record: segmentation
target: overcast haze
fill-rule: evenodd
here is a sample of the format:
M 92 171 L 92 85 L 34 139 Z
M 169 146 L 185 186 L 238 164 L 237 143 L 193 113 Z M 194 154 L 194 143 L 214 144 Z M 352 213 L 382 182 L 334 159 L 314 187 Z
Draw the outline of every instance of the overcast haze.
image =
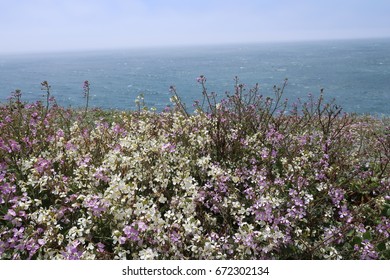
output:
M 390 37 L 390 0 L 228 0 L 199 0 L 195 1 L 177 0 L 55 0 L 0 0 L 0 53 L 23 52 L 36 52 L 99 49 L 108 49 L 142 47 L 153 47 L 175 45 L 187 45 L 276 41 L 365 38 L 376 37 Z

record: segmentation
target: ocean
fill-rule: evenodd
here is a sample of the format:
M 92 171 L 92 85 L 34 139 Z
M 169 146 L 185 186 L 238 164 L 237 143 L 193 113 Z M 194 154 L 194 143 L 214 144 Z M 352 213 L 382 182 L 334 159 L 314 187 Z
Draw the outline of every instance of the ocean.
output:
M 90 106 L 106 109 L 128 110 L 137 108 L 134 101 L 142 92 L 148 107 L 155 107 L 159 112 L 170 104 L 170 86 L 174 85 L 187 107 L 191 109 L 194 100 L 202 100 L 202 89 L 195 79 L 201 75 L 207 76 L 207 91 L 217 93 L 219 98 L 223 98 L 226 92 L 234 92 L 234 77 L 238 76 L 241 82 L 250 88 L 259 82 L 261 95 L 272 96 L 274 85 L 282 85 L 284 79 L 288 77 L 288 84 L 285 90 L 285 96 L 292 104 L 298 98 L 305 99 L 308 94 L 319 95 L 322 88 L 326 99 L 330 100 L 334 98 L 344 111 L 363 114 L 390 115 L 390 39 L 369 39 L 364 40 L 349 40 L 284 43 L 271 43 L 235 45 L 135 49 L 123 50 L 13 55 L 0 55 L 0 103 L 6 103 L 8 98 L 15 89 L 22 89 L 22 100 L 29 101 L 44 100 L 40 82 L 47 80 L 51 86 L 52 94 L 61 106 L 83 107 L 85 103 L 83 92 L 83 81 L 88 80 L 91 86 L 90 97 Z

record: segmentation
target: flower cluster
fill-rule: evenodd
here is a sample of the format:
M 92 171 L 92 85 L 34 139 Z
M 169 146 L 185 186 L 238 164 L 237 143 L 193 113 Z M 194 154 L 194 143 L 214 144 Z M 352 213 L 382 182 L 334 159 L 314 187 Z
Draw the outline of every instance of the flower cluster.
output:
M 256 88 L 246 92 L 243 84 L 237 84 L 235 94 L 203 111 L 201 107 L 190 116 L 177 98 L 177 108 L 159 113 L 146 110 L 131 112 L 72 110 L 56 106 L 48 108 L 40 103 L 27 104 L 20 102 L 20 93 L 6 105 L 0 106 L 0 259 L 390 259 L 390 191 L 389 120 L 365 116 L 341 115 L 333 105 L 312 102 L 306 103 L 287 114 L 280 99 L 283 89 L 275 88 L 276 99 L 262 98 Z M 206 78 L 202 75 L 197 81 L 202 84 L 205 98 L 210 97 L 205 89 Z M 89 84 L 85 83 L 84 90 L 89 90 Z

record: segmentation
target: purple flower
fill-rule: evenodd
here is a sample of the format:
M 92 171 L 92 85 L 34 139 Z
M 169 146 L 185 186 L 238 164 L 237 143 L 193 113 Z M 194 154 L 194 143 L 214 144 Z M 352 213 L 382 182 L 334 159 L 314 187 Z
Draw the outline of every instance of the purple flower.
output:
M 271 204 L 260 199 L 261 200 L 256 201 L 254 205 L 251 208 L 252 212 L 255 216 L 255 220 L 260 221 L 265 221 L 272 222 L 274 217 L 273 213 L 273 209 Z
M 142 221 L 138 221 L 137 226 L 138 224 L 138 229 L 142 232 L 146 231 L 148 228 L 148 226 Z
M 304 203 L 302 199 L 298 197 L 293 197 L 293 201 L 296 206 L 303 207 L 304 205 Z
M 5 123 L 11 123 L 12 122 L 12 118 L 10 116 L 6 116 L 4 120 Z
M 343 240 L 343 236 L 341 231 L 339 228 L 331 227 L 333 228 L 329 228 L 325 229 L 324 236 L 325 245 L 326 244 L 328 245 L 334 242 L 337 244 L 340 244 Z
M 297 190 L 296 190 L 292 188 L 290 189 L 289 190 L 289 194 L 291 197 L 295 197 L 297 194 L 298 196 L 298 194 Z
M 34 166 L 36 171 L 40 174 L 42 174 L 50 169 L 52 165 L 52 163 L 48 160 L 42 158 L 38 158 L 37 161 Z
M 80 241 L 76 240 L 67 245 L 65 249 L 65 251 L 61 253 L 63 255 L 65 259 L 72 260 L 79 260 L 83 252 L 79 251 L 78 247 L 80 243 Z
M 27 137 L 23 137 L 22 139 L 26 146 L 28 147 L 32 147 L 34 142 L 31 141 L 29 137 L 25 136 Z
M 346 205 L 347 204 L 343 204 L 343 206 L 341 206 L 341 208 L 338 213 L 339 213 L 340 218 L 344 219 L 348 222 L 346 223 L 350 223 L 352 220 L 351 212 L 348 209 Z
M 359 223 L 361 224 L 355 226 L 356 231 L 361 233 L 365 233 L 366 231 L 364 224 L 363 224 Z
M 337 208 L 340 207 L 340 203 L 344 198 L 345 191 L 341 189 L 337 188 L 331 188 L 328 193 L 333 203 Z
M 249 247 L 253 249 L 257 249 L 255 248 L 257 247 L 255 242 L 254 241 L 253 235 L 255 234 L 251 233 L 247 235 L 246 234 L 245 239 L 242 240 L 243 244 L 247 247 Z
M 1 256 L 4 252 L 8 246 L 8 244 L 6 244 L 6 242 L 0 240 L 0 259 L 1 257 Z
M 72 141 L 68 141 L 65 145 L 66 150 L 73 150 L 73 151 L 77 150 L 77 147 L 72 143 L 70 142 Z
M 46 244 L 46 241 L 43 239 L 38 239 L 37 241 L 40 246 L 42 246 Z
M 108 207 L 108 203 L 102 200 L 99 196 L 95 195 L 88 197 L 84 202 L 84 206 L 90 210 L 94 216 L 99 217 L 102 215 L 102 212 L 106 211 Z
M 10 221 L 14 219 L 17 215 L 15 211 L 12 209 L 8 209 L 8 211 L 6 215 L 5 214 L 3 219 L 6 220 Z
M 103 173 L 107 170 L 106 169 L 102 167 L 98 167 L 96 170 L 95 174 L 93 176 L 98 180 L 100 180 L 107 183 L 110 182 L 110 178 Z
M 1 137 L 0 139 L 0 149 L 8 152 L 9 150 L 8 146 L 6 146 L 4 141 Z
M 206 77 L 203 75 L 199 75 L 201 76 L 197 77 L 197 79 L 196 79 L 198 83 L 205 83 L 206 81 Z
M 287 209 L 287 215 L 285 216 L 295 219 L 302 219 L 306 214 L 306 210 L 305 212 L 304 208 L 293 206 L 291 208 Z
M 5 172 L 7 169 L 7 164 L 4 162 L 0 162 L 0 172 Z M 0 144 L 2 140 L 1 139 L 0 137 Z
M 162 149 L 163 153 L 165 151 L 169 151 L 171 153 L 175 152 L 176 146 L 174 144 L 170 143 L 165 143 L 167 144 L 163 144 Z
M 389 238 L 390 234 L 390 219 L 386 218 L 387 217 L 382 217 L 382 219 L 381 223 L 377 225 L 376 230 L 379 234 L 384 236 L 385 238 Z
M 14 249 L 18 251 L 25 251 L 26 247 L 26 245 L 22 242 L 21 242 L 15 246 Z
M 22 227 L 18 229 L 15 228 L 12 230 L 14 234 L 13 236 L 20 239 L 23 237 L 24 227 Z
M 56 132 L 56 136 L 59 137 L 64 137 L 64 131 L 61 129 L 60 129 Z
M 324 171 L 322 169 L 320 172 L 316 174 L 316 180 L 322 181 L 326 179 L 326 174 L 322 172 Z
M 118 124 L 116 124 L 113 128 L 114 133 L 121 136 L 126 136 L 127 134 L 126 130 L 123 128 Z
M 250 200 L 254 198 L 255 196 L 255 195 L 254 191 L 252 187 L 250 187 L 246 189 L 245 188 L 244 192 L 246 199 L 250 199 Z
M 264 159 L 268 158 L 269 154 L 269 152 L 267 148 L 263 148 L 260 153 L 261 153 L 261 157 Z
M 307 144 L 308 138 L 307 136 L 298 136 L 297 138 L 300 145 L 303 146 Z
M 206 199 L 207 194 L 206 193 L 204 190 L 200 190 L 198 193 L 197 201 L 198 200 L 200 202 L 204 203 Z
M 213 232 L 211 232 L 210 235 L 211 240 L 216 241 L 217 241 L 221 238 L 220 237 L 217 233 Z
M 378 259 L 378 253 L 376 252 L 373 244 L 371 244 L 369 240 L 365 240 L 361 243 L 363 247 L 361 254 L 361 259 L 364 260 L 369 260 Z
M 357 253 L 360 249 L 359 245 L 355 244 L 354 247 L 354 249 Z
M 9 143 L 11 151 L 16 152 L 20 151 L 21 148 L 19 143 L 13 140 L 9 140 Z
M 284 139 L 284 138 L 283 134 L 279 133 L 275 128 L 271 127 L 266 134 L 266 139 L 272 143 L 275 144 L 279 143 L 280 141 Z
M 170 234 L 170 238 L 171 242 L 175 244 L 176 243 L 180 242 L 180 235 L 175 231 L 174 231 Z
M 26 245 L 27 252 L 28 250 L 29 252 L 29 258 L 30 258 L 37 252 L 40 247 L 39 244 L 38 245 L 34 239 L 29 239 Z
M 8 183 L 4 183 L 6 184 L 0 185 L 0 193 L 4 195 L 5 196 L 9 195 L 9 194 L 17 192 L 16 191 L 16 187 L 14 186 L 12 186 Z
M 78 164 L 81 168 L 82 167 L 88 167 L 89 164 L 92 159 L 91 157 L 87 155 L 88 156 L 86 156 L 81 160 L 78 162 Z
M 124 232 L 127 238 L 133 241 L 138 241 L 139 239 L 139 235 L 138 237 L 139 233 L 138 230 L 134 229 L 136 228 L 132 226 L 127 226 L 124 228 Z
M 97 251 L 101 253 L 102 253 L 106 250 L 104 250 L 105 246 L 103 243 L 100 242 L 96 244 L 97 248 Z

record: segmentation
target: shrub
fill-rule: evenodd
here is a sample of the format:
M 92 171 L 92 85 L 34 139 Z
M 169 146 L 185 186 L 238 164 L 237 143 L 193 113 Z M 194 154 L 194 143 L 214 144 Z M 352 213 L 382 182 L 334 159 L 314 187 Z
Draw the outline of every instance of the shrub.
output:
M 345 114 L 333 103 L 325 103 L 322 92 L 318 100 L 310 96 L 307 102 L 288 107 L 287 101 L 282 99 L 287 80 L 281 88 L 274 87 L 275 98 L 263 97 L 257 85 L 248 91 L 236 78 L 234 93 L 218 103 L 214 94 L 209 94 L 206 88 L 206 78 L 202 75 L 198 80 L 202 86 L 204 102 L 195 104 L 197 110 L 190 115 L 173 86 L 174 109 L 159 113 L 140 108 L 135 112 L 122 112 L 95 110 L 74 110 L 62 108 L 51 98 L 44 106 L 39 102 L 29 104 L 21 102 L 21 91 L 16 91 L 8 104 L 0 107 L 0 259 L 390 259 L 390 241 L 389 119 Z

